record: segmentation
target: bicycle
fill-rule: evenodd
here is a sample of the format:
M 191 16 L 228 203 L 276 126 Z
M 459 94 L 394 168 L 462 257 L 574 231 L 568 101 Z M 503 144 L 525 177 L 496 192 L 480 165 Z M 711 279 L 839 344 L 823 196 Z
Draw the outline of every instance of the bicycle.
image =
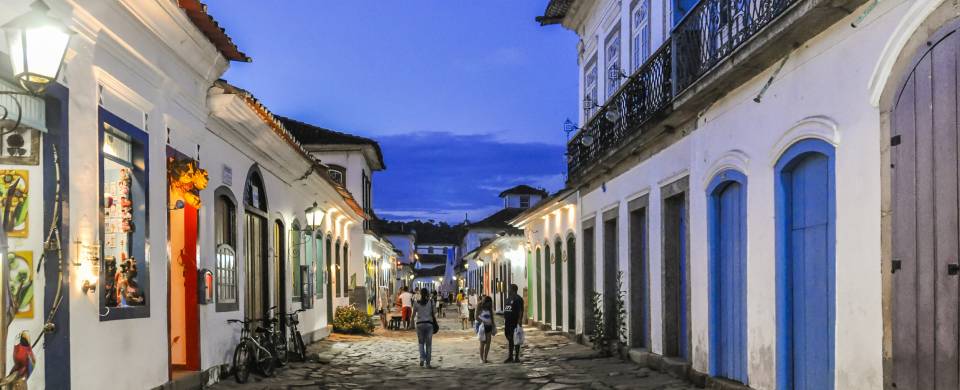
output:
M 268 334 L 266 335 L 269 341 L 270 340 L 268 348 L 274 355 L 276 362 L 279 366 L 285 366 L 289 361 L 289 357 L 286 338 L 284 330 L 280 326 L 280 321 L 270 316 L 277 309 L 276 305 L 267 310 L 267 318 L 263 319 L 264 326 Z
M 238 383 L 244 383 L 248 380 L 251 367 L 255 366 L 263 375 L 268 377 L 273 375 L 275 356 L 268 347 L 270 343 L 269 338 L 263 338 L 268 332 L 262 327 L 258 326 L 254 331 L 252 336 L 250 329 L 251 325 L 261 320 L 254 319 L 247 319 L 243 320 L 231 319 L 226 323 L 241 323 L 241 335 L 240 340 L 235 349 L 233 361 L 234 376 Z
M 299 361 L 306 361 L 306 347 L 302 337 L 302 335 L 298 329 L 299 320 L 298 315 L 301 312 L 306 311 L 303 309 L 299 309 L 294 312 L 287 314 L 287 325 L 289 329 L 290 337 L 290 348 L 289 353 L 294 354 Z

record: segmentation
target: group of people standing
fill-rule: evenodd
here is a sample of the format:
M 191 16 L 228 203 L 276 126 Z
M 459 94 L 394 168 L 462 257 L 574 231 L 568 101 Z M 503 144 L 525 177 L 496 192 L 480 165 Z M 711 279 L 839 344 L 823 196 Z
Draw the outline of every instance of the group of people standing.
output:
M 400 307 L 401 319 L 401 329 L 416 329 L 419 351 L 419 363 L 421 367 L 431 368 L 432 336 L 440 330 L 436 318 L 443 312 L 442 299 L 439 299 L 436 291 L 431 292 L 426 289 L 416 289 L 412 292 L 406 287 L 401 287 L 396 304 Z M 469 291 L 460 290 L 454 299 L 457 304 L 463 330 L 467 330 L 467 325 L 471 323 L 480 343 L 480 358 L 482 363 L 488 363 L 488 357 L 492 340 L 497 331 L 492 297 L 479 295 L 471 288 Z M 508 342 L 508 356 L 504 363 L 519 362 L 521 346 L 524 338 L 521 322 L 524 309 L 524 301 L 518 294 L 518 285 L 511 284 L 508 290 L 509 294 L 504 303 L 502 314 L 504 318 L 504 334 Z
M 524 301 L 518 294 L 518 288 L 517 284 L 511 284 L 508 290 L 508 296 L 503 304 L 504 334 L 508 342 L 508 357 L 503 363 L 513 363 L 520 362 L 520 352 L 521 346 L 524 342 L 524 336 L 521 321 L 524 308 Z M 493 337 L 497 334 L 497 326 L 495 320 L 492 297 L 485 296 L 480 299 L 480 303 L 476 310 L 476 320 L 473 321 L 480 345 L 480 358 L 483 363 L 489 363 L 488 356 Z M 472 309 L 468 309 L 471 319 L 473 315 Z

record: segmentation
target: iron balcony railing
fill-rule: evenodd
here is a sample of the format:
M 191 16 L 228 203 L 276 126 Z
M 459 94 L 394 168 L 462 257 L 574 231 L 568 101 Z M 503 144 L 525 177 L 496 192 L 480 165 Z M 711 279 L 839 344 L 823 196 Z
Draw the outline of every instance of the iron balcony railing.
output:
M 671 35 L 674 52 L 674 92 L 678 94 L 690 86 L 741 45 L 787 9 L 795 0 L 701 0 L 674 29 Z
M 670 108 L 674 98 L 689 87 L 798 0 L 701 0 L 675 28 L 666 42 L 637 70 L 603 106 L 598 108 L 594 114 L 567 145 L 568 171 L 568 180 L 575 180 L 601 159 L 622 147 L 627 139 L 641 131 L 642 126 L 655 117 L 664 113 Z
M 622 86 L 608 101 L 607 104 L 597 110 L 592 119 L 568 144 L 568 168 L 570 176 L 574 177 L 599 159 L 622 144 L 630 136 L 638 132 L 643 124 L 669 106 L 673 96 L 671 86 L 671 46 L 668 41 L 661 46 Z

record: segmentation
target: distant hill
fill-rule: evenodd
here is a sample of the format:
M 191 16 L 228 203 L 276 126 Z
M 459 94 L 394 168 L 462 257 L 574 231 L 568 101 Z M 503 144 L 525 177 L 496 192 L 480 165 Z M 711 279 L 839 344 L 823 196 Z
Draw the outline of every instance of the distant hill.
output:
M 450 244 L 459 245 L 466 231 L 466 226 L 462 223 L 451 225 L 443 221 L 436 221 L 432 220 L 424 221 L 419 220 L 404 222 L 384 220 L 378 220 L 376 224 L 378 225 L 378 230 L 385 234 L 396 233 L 408 233 L 415 231 L 417 243 Z

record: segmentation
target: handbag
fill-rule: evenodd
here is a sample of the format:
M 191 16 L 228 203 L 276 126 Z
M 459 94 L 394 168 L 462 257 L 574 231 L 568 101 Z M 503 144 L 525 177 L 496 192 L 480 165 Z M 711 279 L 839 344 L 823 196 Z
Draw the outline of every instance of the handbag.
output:
M 525 335 L 522 326 L 517 326 L 514 332 L 514 344 L 517 345 L 523 345 L 525 342 Z
M 438 333 L 440 328 L 435 316 L 432 319 L 433 332 L 431 333 L 435 334 Z

